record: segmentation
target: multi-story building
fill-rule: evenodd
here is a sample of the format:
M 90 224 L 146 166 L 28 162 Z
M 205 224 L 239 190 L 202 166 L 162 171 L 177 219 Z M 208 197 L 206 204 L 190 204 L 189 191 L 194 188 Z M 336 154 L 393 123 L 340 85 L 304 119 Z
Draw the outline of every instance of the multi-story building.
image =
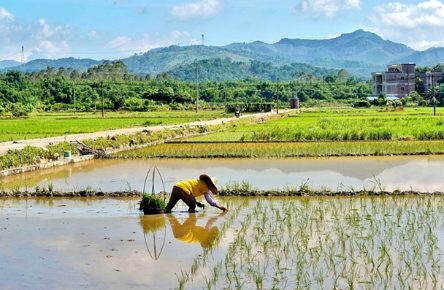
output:
M 387 66 L 387 71 L 381 72 L 372 72 L 372 96 L 378 96 L 381 92 L 385 93 L 387 97 L 396 97 L 401 98 L 408 95 L 415 90 L 415 64 L 411 63 L 407 64 L 392 64 Z
M 444 77 L 443 72 L 443 67 L 442 65 L 440 66 L 435 66 L 433 70 L 416 74 L 416 77 L 420 77 L 423 81 L 424 87 L 426 90 L 436 86 L 437 85 L 437 81 L 443 77 Z
M 372 72 L 372 96 L 377 97 L 381 92 L 385 93 L 387 97 L 392 97 L 401 98 L 408 95 L 414 91 L 415 91 L 415 81 L 416 77 L 422 78 L 425 90 L 434 87 L 439 79 L 443 77 L 443 66 L 437 66 L 431 71 L 419 73 L 415 73 L 415 63 L 410 63 L 408 64 L 395 64 L 387 65 L 387 70 L 383 72 Z

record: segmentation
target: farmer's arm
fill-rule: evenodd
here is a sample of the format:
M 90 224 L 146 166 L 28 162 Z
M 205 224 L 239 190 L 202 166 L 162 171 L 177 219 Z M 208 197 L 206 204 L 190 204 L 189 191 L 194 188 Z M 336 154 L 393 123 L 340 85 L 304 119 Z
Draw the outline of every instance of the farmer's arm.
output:
M 227 209 L 223 206 L 219 206 L 211 197 L 210 193 L 208 192 L 204 194 L 204 196 L 206 200 L 211 206 L 216 207 L 224 211 Z

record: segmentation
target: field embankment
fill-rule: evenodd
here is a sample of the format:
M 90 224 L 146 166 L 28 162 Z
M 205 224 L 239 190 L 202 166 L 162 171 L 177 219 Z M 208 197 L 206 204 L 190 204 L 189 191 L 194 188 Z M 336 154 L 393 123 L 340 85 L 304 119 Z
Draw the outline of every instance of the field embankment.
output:
M 86 133 L 38 139 L 29 139 L 17 141 L 0 143 L 0 176 L 15 174 L 66 164 L 68 162 L 77 162 L 85 159 L 85 155 L 102 156 L 111 153 L 153 145 L 169 140 L 224 130 L 233 126 L 245 126 L 251 123 L 262 122 L 270 118 L 281 118 L 284 114 L 274 114 L 270 112 L 250 115 L 245 115 L 238 119 L 233 117 L 225 118 L 216 118 L 212 115 L 203 115 L 207 118 L 203 121 L 197 120 L 191 123 L 170 125 L 164 125 L 111 130 L 91 133 Z M 64 160 L 64 154 L 67 150 L 72 154 L 68 160 Z M 170 118 L 164 116 L 159 117 L 159 121 Z M 51 127 L 51 122 L 46 125 Z

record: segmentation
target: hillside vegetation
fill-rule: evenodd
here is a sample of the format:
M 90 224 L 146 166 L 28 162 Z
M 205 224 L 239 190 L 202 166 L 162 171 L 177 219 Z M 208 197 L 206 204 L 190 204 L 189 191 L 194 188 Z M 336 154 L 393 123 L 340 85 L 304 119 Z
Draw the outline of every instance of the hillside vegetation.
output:
M 141 76 L 149 75 L 154 76 L 160 73 L 171 72 L 179 74 L 188 74 L 185 71 L 197 61 L 208 60 L 222 60 L 229 59 L 240 67 L 229 76 L 225 76 L 224 80 L 229 80 L 239 75 L 244 79 L 248 73 L 248 69 L 243 68 L 241 64 L 254 61 L 272 65 L 277 70 L 284 70 L 283 66 L 289 66 L 294 63 L 305 64 L 335 70 L 346 69 L 349 73 L 370 79 L 371 72 L 386 69 L 387 64 L 396 63 L 415 63 L 419 66 L 431 66 L 444 61 L 444 48 L 434 48 L 424 51 L 416 51 L 406 45 L 383 39 L 374 33 L 358 30 L 351 33 L 346 33 L 336 38 L 319 40 L 299 39 L 291 39 L 285 38 L 273 44 L 257 41 L 250 43 L 235 43 L 220 47 L 199 45 L 185 46 L 179 46 L 175 45 L 151 50 L 144 53 L 139 53 L 127 58 L 121 59 L 127 67 L 129 72 Z M 38 59 L 17 66 L 7 67 L 3 66 L 3 72 L 12 69 L 28 72 L 37 72 L 53 66 L 56 70 L 61 67 L 75 69 L 82 72 L 105 61 L 85 59 L 66 58 L 57 60 Z M 223 79 L 216 73 L 212 73 L 209 80 L 219 81 Z M 208 71 L 218 71 L 218 67 L 208 62 Z M 265 76 L 259 76 L 259 79 L 269 79 Z

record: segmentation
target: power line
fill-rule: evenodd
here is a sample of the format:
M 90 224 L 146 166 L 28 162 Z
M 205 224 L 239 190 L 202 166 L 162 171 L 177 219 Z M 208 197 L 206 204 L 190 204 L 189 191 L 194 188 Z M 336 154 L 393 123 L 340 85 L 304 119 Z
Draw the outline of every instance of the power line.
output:
M 16 52 L 8 56 L 1 58 L 0 57 L 0 61 L 9 59 L 10 58 L 13 56 L 14 56 L 20 53 L 21 52 Z

